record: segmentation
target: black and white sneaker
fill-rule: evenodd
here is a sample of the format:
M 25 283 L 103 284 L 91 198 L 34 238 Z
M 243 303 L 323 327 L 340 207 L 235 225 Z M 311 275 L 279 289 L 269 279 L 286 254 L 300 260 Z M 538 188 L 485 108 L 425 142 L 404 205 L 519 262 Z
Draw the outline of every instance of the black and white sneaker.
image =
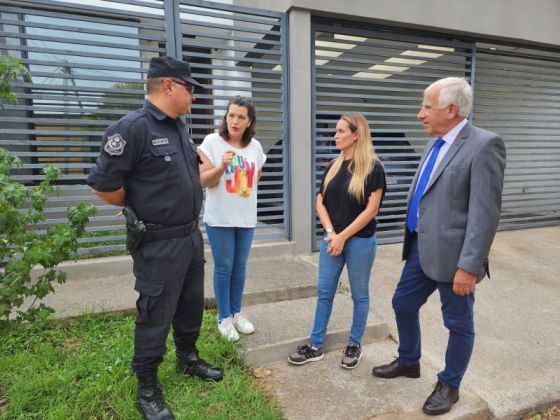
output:
M 362 354 L 361 347 L 360 345 L 349 344 L 346 348 L 340 366 L 346 369 L 353 369 L 357 367 L 361 358 Z
M 324 353 L 319 349 L 314 349 L 310 344 L 306 344 L 308 345 L 299 346 L 296 351 L 289 356 L 288 359 L 289 362 L 296 365 L 302 365 L 309 362 L 321 361 L 324 357 Z

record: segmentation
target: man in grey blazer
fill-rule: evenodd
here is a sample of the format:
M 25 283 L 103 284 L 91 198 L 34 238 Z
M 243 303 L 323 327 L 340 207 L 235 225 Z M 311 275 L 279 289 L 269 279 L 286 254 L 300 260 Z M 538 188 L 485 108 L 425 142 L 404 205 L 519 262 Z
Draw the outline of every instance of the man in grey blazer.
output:
M 373 375 L 384 378 L 407 377 L 416 378 L 420 376 L 421 341 L 420 336 L 419 309 L 437 288 L 440 295 L 444 325 L 450 331 L 444 370 L 438 374 L 438 382 L 422 408 L 425 413 L 435 415 L 446 413 L 459 398 L 459 388 L 470 359 L 474 343 L 473 305 L 476 284 L 488 273 L 488 255 L 499 222 L 506 155 L 504 143 L 499 135 L 474 126 L 466 118 L 472 106 L 472 87 L 463 79 L 450 77 L 436 81 L 425 90 L 421 109 L 417 116 L 427 133 L 434 138 L 427 144 L 409 192 L 403 256 L 406 262 L 392 300 L 399 333 L 399 357 L 391 363 L 373 368 Z

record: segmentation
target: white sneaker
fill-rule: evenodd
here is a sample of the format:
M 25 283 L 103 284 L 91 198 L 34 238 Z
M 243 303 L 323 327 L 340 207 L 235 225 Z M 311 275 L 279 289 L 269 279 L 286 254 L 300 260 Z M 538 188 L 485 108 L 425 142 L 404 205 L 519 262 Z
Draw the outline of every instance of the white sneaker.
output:
M 255 330 L 255 328 L 253 324 L 247 319 L 243 317 L 240 313 L 236 313 L 233 317 L 233 324 L 234 326 L 237 330 L 238 331 L 243 334 L 252 334 Z
M 225 338 L 230 341 L 238 341 L 240 337 L 236 329 L 233 324 L 233 317 L 229 317 L 221 320 L 218 324 L 218 331 L 220 332 L 221 336 Z

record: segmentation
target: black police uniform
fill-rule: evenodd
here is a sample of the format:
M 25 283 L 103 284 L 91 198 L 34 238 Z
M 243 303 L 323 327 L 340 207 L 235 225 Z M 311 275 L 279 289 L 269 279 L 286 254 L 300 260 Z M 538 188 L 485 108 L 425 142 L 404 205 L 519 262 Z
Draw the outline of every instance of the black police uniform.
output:
M 137 304 L 138 313 L 136 321 L 135 342 L 135 352 L 132 362 L 132 369 L 138 374 L 154 371 L 162 360 L 166 350 L 165 341 L 172 324 L 178 359 L 183 355 L 194 351 L 202 320 L 204 293 L 203 284 L 204 270 L 203 239 L 195 221 L 200 213 L 202 198 L 197 151 L 189 136 L 182 120 L 169 117 L 146 99 L 144 107 L 127 115 L 107 129 L 102 142 L 101 152 L 96 164 L 90 172 L 87 183 L 97 191 L 106 192 L 117 191 L 122 185 L 126 192 L 126 203 L 150 229 L 187 226 L 182 236 L 145 242 L 131 253 L 134 262 L 135 288 L 140 294 Z

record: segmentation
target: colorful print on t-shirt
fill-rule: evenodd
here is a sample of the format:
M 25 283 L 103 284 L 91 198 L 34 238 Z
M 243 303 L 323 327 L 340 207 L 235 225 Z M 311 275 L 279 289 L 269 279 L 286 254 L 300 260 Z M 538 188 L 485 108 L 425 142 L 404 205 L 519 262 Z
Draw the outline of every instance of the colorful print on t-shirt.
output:
M 243 156 L 236 155 L 228 167 L 225 172 L 226 190 L 227 192 L 237 194 L 243 197 L 248 197 L 251 195 L 256 164 L 254 162 L 250 162 Z

